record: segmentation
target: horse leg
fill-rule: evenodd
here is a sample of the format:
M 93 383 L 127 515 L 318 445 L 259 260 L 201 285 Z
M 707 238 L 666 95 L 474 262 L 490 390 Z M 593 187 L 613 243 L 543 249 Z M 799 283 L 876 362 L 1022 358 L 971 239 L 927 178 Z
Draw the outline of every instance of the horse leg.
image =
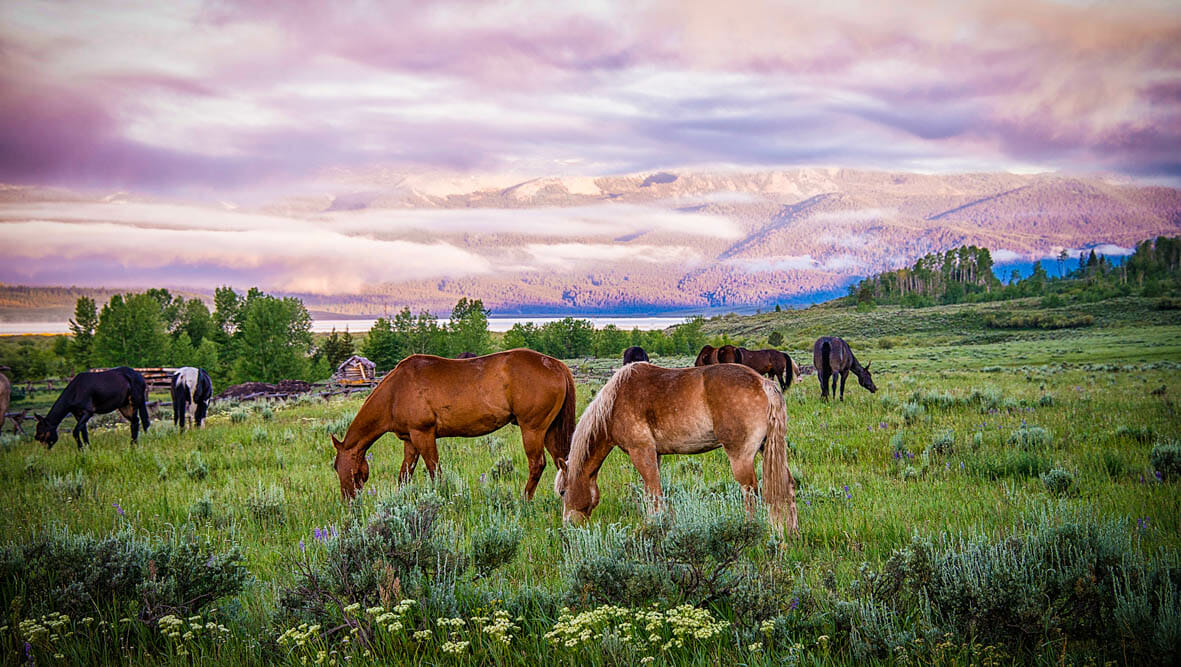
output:
M 399 485 L 410 482 L 419 457 L 419 455 L 410 439 L 403 440 L 404 450 L 404 458 L 398 478 Z
M 827 401 L 829 397 L 828 386 L 828 382 L 829 378 L 822 372 L 818 370 L 817 374 L 821 387 L 821 398 L 823 401 Z
M 72 432 L 72 434 L 76 441 L 77 446 L 81 450 L 84 443 L 88 448 L 90 444 L 86 422 L 93 416 L 93 412 L 84 411 L 76 416 L 77 423 Z
M 140 423 L 139 416 L 134 404 L 130 402 L 128 404 L 118 409 L 119 413 L 129 420 L 131 431 L 131 440 L 132 444 L 136 443 L 138 436 Z
M 849 372 L 848 370 L 840 372 L 840 400 L 843 401 L 846 380 Z
M 524 490 L 524 497 L 528 500 L 532 500 L 537 485 L 546 465 L 544 444 L 545 434 L 545 429 L 536 430 L 532 429 L 527 430 L 522 429 L 522 441 L 529 465 L 529 477 Z
M 629 457 L 644 481 L 647 493 L 651 501 L 649 512 L 659 510 L 661 503 L 662 491 L 660 480 L 658 461 L 655 445 L 650 443 L 649 445 L 633 446 L 628 450 Z
M 754 457 L 752 452 L 752 456 L 729 457 L 733 475 L 739 483 L 742 490 L 745 505 L 749 517 L 753 518 L 755 511 L 755 498 L 758 493 L 758 483 L 754 466 Z M 754 452 L 760 447 L 756 444 L 753 448 L 748 447 L 744 449 Z
M 438 465 L 438 457 L 435 434 L 433 430 L 414 430 L 412 429 L 410 433 L 413 448 L 421 455 L 426 466 L 431 479 L 434 480 L 436 476 Z

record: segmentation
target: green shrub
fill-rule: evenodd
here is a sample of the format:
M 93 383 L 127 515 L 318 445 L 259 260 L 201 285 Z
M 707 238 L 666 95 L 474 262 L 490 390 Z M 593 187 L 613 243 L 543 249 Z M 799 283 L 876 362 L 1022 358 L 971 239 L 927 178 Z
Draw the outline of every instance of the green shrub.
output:
M 1041 450 L 1049 447 L 1052 442 L 1052 435 L 1047 429 L 1037 426 L 1022 426 L 1012 432 L 1008 441 L 1010 445 L 1015 445 L 1026 451 Z
M 1120 425 L 1115 432 L 1116 437 L 1126 438 L 1144 444 L 1151 442 L 1154 438 L 1155 434 L 1154 430 L 1151 426 L 1139 425 L 1134 426 Z
M 244 501 L 250 515 L 261 524 L 282 523 L 286 520 L 287 504 L 284 489 L 273 483 L 266 487 L 259 481 L 255 491 Z
M 956 439 L 954 430 L 946 429 L 934 437 L 931 443 L 931 448 L 936 454 L 945 455 L 951 453 L 954 448 Z
M 1139 550 L 1124 522 L 1113 520 L 1101 522 L 1087 515 L 1042 515 L 1026 523 L 1022 534 L 991 539 L 983 536 L 966 539 L 944 535 L 932 540 L 915 536 L 907 548 L 897 551 L 880 571 L 864 571 L 856 587 L 875 599 L 923 607 L 931 625 L 960 639 L 1030 648 L 1053 637 L 1104 641 L 1116 651 L 1129 650 L 1141 659 L 1169 662 L 1178 655 L 1178 608 L 1181 573 L 1175 554 L 1162 553 L 1151 559 Z
M 903 405 L 902 410 L 902 415 L 904 420 L 907 424 L 911 424 L 915 422 L 926 413 L 926 410 L 922 404 L 914 401 L 910 401 Z
M 502 516 L 493 516 L 486 525 L 480 527 L 472 537 L 472 548 L 471 561 L 476 570 L 482 573 L 486 573 L 512 561 L 516 556 L 523 532 L 519 525 Z
M 451 616 L 455 610 L 455 584 L 458 574 L 468 567 L 466 559 L 453 548 L 458 538 L 438 519 L 446 500 L 431 489 L 423 491 L 419 487 L 407 486 L 393 495 L 382 499 L 373 513 L 367 519 L 357 514 L 333 537 L 325 538 L 321 554 L 314 560 L 309 557 L 297 567 L 296 583 L 280 591 L 279 606 L 282 613 L 319 622 L 339 620 L 341 613 L 340 604 L 360 604 L 362 608 L 395 604 L 402 598 L 419 600 L 426 617 Z
M 190 479 L 199 481 L 204 479 L 208 476 L 209 470 L 208 466 L 203 460 L 199 451 L 193 451 L 187 459 L 185 467 L 186 473 Z
M 85 490 L 85 480 L 81 469 L 76 469 L 71 473 L 67 473 L 63 475 L 50 474 L 45 481 L 46 490 L 64 500 L 77 500 L 81 498 Z
M 986 479 L 998 479 L 1007 477 L 1018 478 L 1029 478 L 1038 477 L 1051 469 L 1052 464 L 1049 459 L 1030 452 L 1018 452 L 988 457 L 981 456 L 969 462 L 968 467 L 969 472 L 978 477 Z
M 617 524 L 568 529 L 561 570 L 569 585 L 568 602 L 579 604 L 608 604 L 642 606 L 655 602 L 699 605 L 707 600 L 751 622 L 774 614 L 790 591 L 784 589 L 787 583 L 757 569 L 743 554 L 768 538 L 768 527 L 764 516 L 748 517 L 737 485 L 731 483 L 723 493 L 688 492 L 673 485 L 665 501 L 666 510 L 652 517 L 636 532 Z
M 190 505 L 188 509 L 188 514 L 191 519 L 198 520 L 207 520 L 213 517 L 214 511 L 214 504 L 210 495 L 207 493 L 201 497 L 194 500 Z
M 1055 468 L 1040 476 L 1042 482 L 1047 491 L 1053 495 L 1068 495 L 1074 493 L 1074 476 L 1067 470 L 1060 468 Z
M 1170 481 L 1181 479 L 1181 443 L 1175 440 L 1159 443 L 1154 446 L 1150 454 L 1150 462 L 1154 470 L 1160 473 L 1163 479 Z
M 1035 313 L 997 313 L 989 314 L 984 317 L 984 322 L 987 327 L 999 329 L 1052 329 L 1075 328 L 1089 326 L 1095 322 L 1093 316 L 1084 314 L 1050 313 Z
M 56 527 L 37 535 L 27 542 L 7 545 L 0 550 L 0 603 L 6 609 L 14 609 L 15 599 L 21 596 L 26 617 L 57 611 L 71 616 L 100 615 L 117 618 L 123 614 L 148 622 L 169 613 L 188 615 L 224 596 L 240 592 L 247 580 L 248 574 L 236 545 L 220 552 L 210 543 L 184 530 L 163 539 L 148 539 L 137 536 L 131 529 L 122 529 L 101 537 L 73 533 L 63 527 Z
M 490 475 L 493 480 L 499 480 L 511 477 L 514 471 L 514 462 L 511 456 L 503 456 L 495 461 L 490 471 Z
M 245 422 L 248 418 L 250 413 L 246 408 L 236 407 L 229 414 L 232 423 L 236 424 Z

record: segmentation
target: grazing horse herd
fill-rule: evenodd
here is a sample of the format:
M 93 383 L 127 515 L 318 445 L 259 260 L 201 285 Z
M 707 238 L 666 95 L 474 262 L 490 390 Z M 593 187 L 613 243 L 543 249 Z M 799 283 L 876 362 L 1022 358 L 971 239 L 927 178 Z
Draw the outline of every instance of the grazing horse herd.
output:
M 586 520 L 600 501 L 597 476 L 608 454 L 617 447 L 625 452 L 637 469 L 654 506 L 661 500 L 659 457 L 666 454 L 696 454 L 723 448 L 751 513 L 759 490 L 753 460 L 762 451 L 763 497 L 777 530 L 797 531 L 794 483 L 788 466 L 785 436 L 787 415 L 782 393 L 801 377 L 799 366 L 782 351 L 704 346 L 690 368 L 664 368 L 652 365 L 642 347 L 627 348 L 623 366 L 607 381 L 577 421 L 575 385 L 570 368 L 555 358 L 525 348 L 479 356 L 465 353 L 457 359 L 418 354 L 406 358 L 383 378 L 360 408 L 341 440 L 331 435 L 336 454 L 333 464 L 344 499 L 353 499 L 369 479 L 368 449 L 385 433 L 394 433 L 405 445 L 399 483 L 409 481 L 421 457 L 433 479 L 438 470 L 437 438 L 483 436 L 511 423 L 519 425 L 530 471 L 523 495 L 531 500 L 546 464 L 547 452 L 558 469 L 554 489 L 562 498 L 565 521 Z M 90 442 L 86 422 L 96 414 L 118 411 L 131 422 L 132 443 L 136 441 L 141 421 L 145 431 L 149 428 L 146 381 L 134 368 L 120 368 L 79 374 L 70 382 L 45 417 L 37 416 L 36 439 L 51 448 L 57 439 L 57 427 L 68 414 L 76 418 L 73 434 L 79 448 Z M 835 393 L 839 375 L 842 401 L 846 377 L 851 371 L 866 390 L 877 391 L 867 365 L 861 366 L 846 343 L 836 336 L 817 339 L 812 353 L 824 400 Z M 203 426 L 213 387 L 206 371 L 187 366 L 176 371 L 171 382 L 175 425 Z M 7 408 L 7 378 L 0 374 L 0 406 Z

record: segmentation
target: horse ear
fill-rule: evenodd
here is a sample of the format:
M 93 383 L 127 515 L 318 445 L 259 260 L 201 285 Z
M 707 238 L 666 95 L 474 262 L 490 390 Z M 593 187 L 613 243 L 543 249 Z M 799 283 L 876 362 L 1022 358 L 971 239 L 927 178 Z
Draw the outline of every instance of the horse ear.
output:
M 556 458 L 555 463 L 561 472 L 567 472 L 567 465 L 566 460 L 561 458 Z
M 866 362 L 864 369 L 868 371 L 872 362 Z
M 43 417 L 34 412 L 33 415 L 37 422 L 44 422 L 45 420 Z
M 335 435 L 330 435 L 332 441 L 334 446 L 338 451 L 342 449 L 344 445 L 344 443 L 337 439 Z

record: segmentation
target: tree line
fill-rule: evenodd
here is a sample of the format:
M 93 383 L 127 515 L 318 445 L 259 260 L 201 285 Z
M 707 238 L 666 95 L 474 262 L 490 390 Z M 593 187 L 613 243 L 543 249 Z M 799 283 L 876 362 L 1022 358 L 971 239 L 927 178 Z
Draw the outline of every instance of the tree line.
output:
M 1117 262 L 1093 250 L 1080 252 L 1076 260 L 1064 250 L 1056 257 L 1057 275 L 1051 275 L 1040 261 L 1034 263 L 1031 275 L 1024 278 L 1014 269 L 1007 283 L 1002 283 L 993 273 L 993 261 L 987 248 L 968 246 L 923 256 L 913 266 L 872 276 L 850 286 L 846 305 L 898 304 L 913 307 L 971 302 L 994 301 L 1039 296 L 1051 298 L 1050 305 L 1064 297 L 1090 301 L 1129 295 L 1155 297 L 1178 293 L 1181 283 L 1181 238 L 1160 237 L 1141 242 L 1126 260 Z
M 212 311 L 201 299 L 178 297 L 165 288 L 114 295 L 101 307 L 91 296 L 77 298 L 68 336 L 55 336 L 48 346 L 25 337 L 13 345 L 0 341 L 0 365 L 11 366 L 10 376 L 19 381 L 68 376 L 90 368 L 126 365 L 131 367 L 190 366 L 205 367 L 218 387 L 250 381 L 276 382 L 283 379 L 326 380 L 341 362 L 357 352 L 371 359 L 383 373 L 411 354 L 421 353 L 452 357 L 467 351 L 478 355 L 524 346 L 559 358 L 619 356 L 627 346 L 639 345 L 656 354 L 694 354 L 706 342 L 699 317 L 666 333 L 662 331 L 621 330 L 612 324 L 596 330 L 589 320 L 570 317 L 546 324 L 518 323 L 496 341 L 488 328 L 489 312 L 480 299 L 460 298 L 445 323 L 426 310 L 414 314 L 406 307 L 391 318 L 379 318 L 365 336 L 333 330 L 328 336 L 312 336 L 310 315 L 300 299 L 268 295 L 255 287 L 241 294 L 228 286 L 215 289 Z

